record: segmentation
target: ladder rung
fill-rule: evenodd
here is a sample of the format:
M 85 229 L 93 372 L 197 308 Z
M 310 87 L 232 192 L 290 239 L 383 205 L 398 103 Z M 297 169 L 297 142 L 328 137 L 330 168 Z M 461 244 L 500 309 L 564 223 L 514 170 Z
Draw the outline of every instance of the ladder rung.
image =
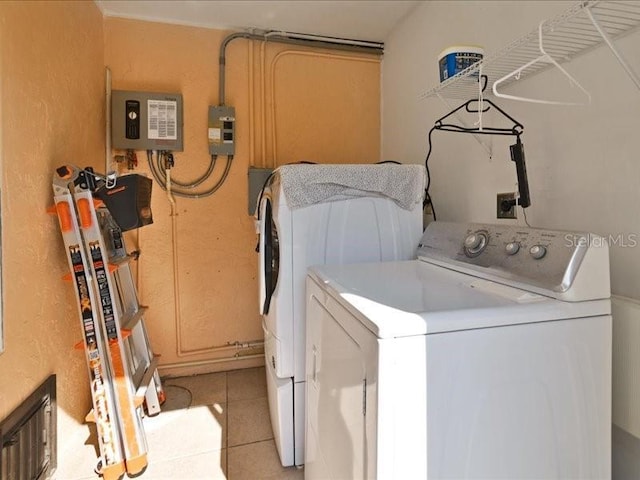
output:
M 131 317 L 125 316 L 122 323 L 121 330 L 133 330 L 137 323 L 144 315 L 148 307 L 139 306 L 139 308 Z
M 154 355 L 152 359 L 141 380 L 140 384 L 136 386 L 136 390 L 135 401 L 136 405 L 140 401 L 144 401 L 145 394 L 148 387 L 157 370 L 157 366 L 159 357 L 158 355 Z

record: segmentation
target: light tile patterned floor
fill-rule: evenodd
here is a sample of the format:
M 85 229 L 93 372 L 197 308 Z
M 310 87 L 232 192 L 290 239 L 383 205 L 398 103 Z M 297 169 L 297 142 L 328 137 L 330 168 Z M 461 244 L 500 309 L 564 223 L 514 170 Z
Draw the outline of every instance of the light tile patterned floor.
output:
M 283 468 L 280 464 L 273 437 L 269 416 L 264 367 L 171 379 L 164 380 L 167 397 L 162 413 L 155 417 L 145 419 L 145 429 L 149 447 L 149 465 L 140 480 L 301 480 L 305 477 L 303 471 L 294 467 Z M 60 462 L 54 478 L 58 480 L 86 480 L 98 478 L 93 472 L 96 461 L 95 443 L 87 426 L 80 426 L 76 439 L 81 447 L 73 457 Z

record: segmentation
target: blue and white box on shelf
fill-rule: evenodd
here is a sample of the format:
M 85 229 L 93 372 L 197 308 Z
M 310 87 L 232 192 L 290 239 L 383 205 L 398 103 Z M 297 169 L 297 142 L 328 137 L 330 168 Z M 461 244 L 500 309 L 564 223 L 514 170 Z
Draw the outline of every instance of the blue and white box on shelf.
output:
M 483 48 L 476 46 L 453 46 L 447 48 L 441 52 L 438 58 L 440 75 L 440 81 L 442 82 L 464 70 L 483 58 L 484 52 Z

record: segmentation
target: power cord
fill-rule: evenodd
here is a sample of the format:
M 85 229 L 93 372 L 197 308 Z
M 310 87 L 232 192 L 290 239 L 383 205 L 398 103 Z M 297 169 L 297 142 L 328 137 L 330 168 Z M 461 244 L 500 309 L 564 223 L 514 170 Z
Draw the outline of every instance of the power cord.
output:
M 527 227 L 531 228 L 531 226 L 528 221 L 527 216 L 526 208 L 525 208 L 521 206 L 522 211 L 523 213 L 524 221 L 527 226 Z
M 425 166 L 427 178 L 427 182 L 425 190 L 425 197 L 423 203 L 423 211 L 430 204 L 433 218 L 435 222 L 437 219 L 436 212 L 432 198 L 429 191 L 431 181 L 431 177 L 428 163 L 432 152 L 432 141 L 431 137 L 434 130 L 436 130 L 435 126 L 428 132 L 428 152 L 425 159 Z
M 173 388 L 185 391 L 186 392 L 188 396 L 187 409 L 191 407 L 193 402 L 193 394 L 189 388 L 180 385 L 169 383 L 164 384 L 165 390 L 169 388 Z

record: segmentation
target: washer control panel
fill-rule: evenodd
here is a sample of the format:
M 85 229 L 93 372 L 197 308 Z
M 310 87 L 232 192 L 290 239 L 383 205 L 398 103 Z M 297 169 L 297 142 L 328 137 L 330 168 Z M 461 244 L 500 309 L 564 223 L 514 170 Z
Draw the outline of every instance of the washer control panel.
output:
M 465 224 L 442 222 L 432 222 L 424 232 L 418 251 L 418 257 L 422 260 L 471 273 L 479 272 L 483 277 L 510 284 L 527 285 L 550 291 L 565 291 L 571 286 L 587 250 L 594 247 L 595 242 L 606 249 L 602 238 L 592 234 L 539 229 L 509 225 Z

